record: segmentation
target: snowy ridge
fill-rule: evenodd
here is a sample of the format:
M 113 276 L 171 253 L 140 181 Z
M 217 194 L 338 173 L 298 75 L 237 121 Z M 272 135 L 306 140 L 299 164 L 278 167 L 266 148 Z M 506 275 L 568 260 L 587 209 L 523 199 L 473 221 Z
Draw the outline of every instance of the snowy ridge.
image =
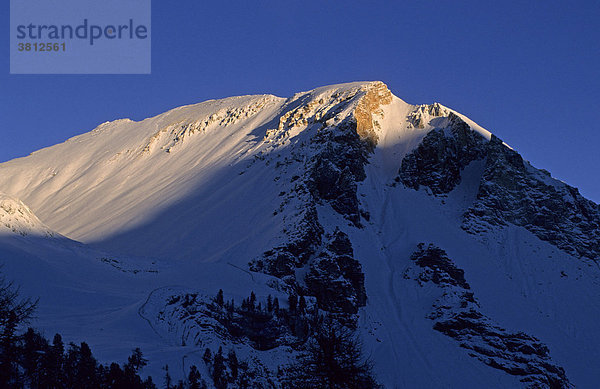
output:
M 24 236 L 29 235 L 34 235 L 46 237 L 53 237 L 57 235 L 41 222 L 25 204 L 19 200 L 0 192 L 0 225 L 3 231 L 9 230 L 10 232 Z

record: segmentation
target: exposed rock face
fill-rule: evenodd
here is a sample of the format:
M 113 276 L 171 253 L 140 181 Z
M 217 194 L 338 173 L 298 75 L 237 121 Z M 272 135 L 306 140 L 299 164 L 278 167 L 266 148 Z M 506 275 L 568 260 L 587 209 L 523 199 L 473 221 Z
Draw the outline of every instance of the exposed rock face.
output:
M 337 228 L 320 254 L 310 263 L 309 271 L 305 278 L 306 286 L 311 295 L 316 296 L 320 308 L 331 312 L 342 313 L 357 313 L 360 306 L 364 306 L 367 298 L 364 285 L 364 276 L 361 265 L 353 256 L 353 250 L 350 240 L 347 235 Z
M 547 241 L 570 254 L 596 260 L 600 259 L 600 206 L 582 197 L 577 189 L 551 178 L 548 174 L 534 168 L 522 159 L 518 153 L 505 146 L 498 138 L 493 136 L 487 147 L 487 161 L 475 202 L 465 215 L 463 228 L 471 233 L 487 229 L 486 225 L 502 225 L 509 223 L 524 227 L 542 240 Z
M 286 135 L 294 132 L 296 127 L 307 126 L 316 130 L 311 134 L 306 146 L 310 151 L 302 151 L 297 154 L 311 157 L 304 163 L 305 169 L 292 177 L 294 202 L 300 200 L 298 216 L 286 228 L 287 242 L 268 251 L 250 263 L 250 270 L 264 272 L 278 277 L 300 294 L 316 297 L 319 308 L 335 313 L 354 314 L 367 302 L 361 265 L 353 256 L 353 250 L 348 236 L 339 229 L 326 234 L 318 219 L 317 205 L 328 204 L 356 227 L 361 228 L 361 216 L 360 203 L 357 197 L 357 182 L 362 181 L 366 178 L 364 167 L 377 142 L 376 119 L 382 115 L 381 106 L 392 102 L 392 94 L 383 83 L 375 81 L 347 95 L 336 94 L 302 102 L 281 116 L 277 130 L 268 131 L 268 136 L 284 144 Z M 296 271 L 305 268 L 303 280 L 296 279 Z M 285 161 L 277 166 L 286 166 Z M 287 206 L 285 200 L 281 207 Z
M 356 120 L 356 133 L 369 145 L 371 149 L 375 147 L 378 141 L 378 137 L 374 129 L 377 124 L 373 119 L 373 115 L 382 115 L 381 106 L 386 105 L 392 102 L 392 94 L 384 83 L 380 82 L 371 84 L 366 93 L 360 100 L 357 105 L 354 112 L 354 116 Z
M 353 251 L 351 243 L 347 235 L 338 229 L 331 234 L 323 234 L 322 227 L 315 219 L 304 220 L 305 230 L 299 230 L 299 239 L 265 252 L 260 258 L 256 259 L 250 263 L 250 270 L 264 272 L 280 278 L 288 285 L 290 290 L 302 295 L 316 297 L 319 308 L 333 313 L 354 314 L 358 313 L 358 308 L 365 305 L 367 296 L 364 285 L 364 276 L 361 265 L 353 256 Z M 296 276 L 296 270 L 306 268 L 306 274 L 300 284 Z M 313 212 L 306 215 L 314 215 Z M 325 243 L 321 243 L 324 237 Z
M 421 283 L 432 282 L 437 285 L 443 286 L 456 286 L 467 290 L 471 288 L 464 278 L 464 271 L 456 267 L 452 261 L 448 258 L 443 250 L 432 245 L 426 246 L 422 243 L 418 245 L 418 250 L 413 254 L 411 258 L 417 265 L 423 269 L 419 275 L 418 279 Z
M 399 173 L 399 178 L 405 186 L 417 190 L 422 186 L 430 189 L 433 194 L 438 195 L 447 194 L 461 182 L 461 177 L 460 173 L 467 165 L 475 160 L 479 160 L 485 157 L 487 140 L 473 130 L 461 119 L 451 112 L 448 117 L 448 122 L 445 128 L 432 130 L 424 138 L 417 148 L 403 159 Z
M 435 117 L 444 117 L 448 116 L 451 112 L 449 110 L 438 103 L 427 105 L 419 105 L 416 109 L 409 113 L 408 120 L 413 127 L 420 129 L 424 129 L 430 118 Z
M 531 388 L 571 388 L 563 368 L 554 364 L 550 357 L 548 348 L 538 339 L 522 332 L 511 332 L 500 327 L 490 318 L 481 313 L 479 304 L 464 277 L 464 272 L 455 266 L 443 250 L 435 246 L 421 243 L 411 257 L 419 269 L 408 269 L 404 277 L 417 280 L 422 287 L 431 282 L 441 289 L 442 295 L 434 304 L 432 312 L 428 317 L 434 321 L 433 328 L 459 342 L 461 347 L 469 350 L 469 355 L 494 368 L 502 370 L 518 377 Z
M 312 206 L 303 211 L 297 222 L 289 232 L 290 242 L 283 245 L 278 246 L 264 253 L 262 257 L 254 260 L 250 264 L 251 271 L 258 271 L 266 273 L 282 279 L 287 283 L 293 285 L 295 282 L 295 270 L 302 267 L 307 264 L 311 257 L 320 249 L 324 232 L 323 228 L 318 220 L 316 208 Z
M 257 100 L 250 102 L 242 107 L 231 106 L 222 108 L 208 116 L 193 121 L 185 120 L 167 125 L 158 131 L 149 138 L 141 153 L 143 155 L 149 153 L 158 147 L 166 152 L 171 153 L 177 150 L 183 143 L 187 139 L 197 134 L 204 133 L 213 125 L 225 127 L 250 118 L 260 112 L 264 107 L 278 100 L 275 96 L 267 95 Z M 230 99 L 233 103 L 236 99 Z
M 328 202 L 334 210 L 347 218 L 356 226 L 360 226 L 360 217 L 359 202 L 356 195 L 357 187 L 357 181 L 365 180 L 364 166 L 367 162 L 368 154 L 368 145 L 362 141 L 354 129 L 354 123 L 349 120 L 337 127 L 324 130 L 313 139 L 315 143 L 323 146 L 318 153 L 314 155 L 309 164 L 308 179 L 306 183 L 315 201 L 319 202 L 323 200 Z
M 430 131 L 416 149 L 403 159 L 397 180 L 409 188 L 417 190 L 421 187 L 428 188 L 435 196 L 445 196 L 461 182 L 461 171 L 473 161 L 485 159 L 485 167 L 480 182 L 476 200 L 464 216 L 463 229 L 471 233 L 487 231 L 492 226 L 511 224 L 524 227 L 542 240 L 547 241 L 570 254 L 596 260 L 600 259 L 600 206 L 582 197 L 577 189 L 551 178 L 549 174 L 530 165 L 516 152 L 508 147 L 498 138 L 492 135 L 490 142 L 474 131 L 455 114 L 449 113 L 446 127 Z

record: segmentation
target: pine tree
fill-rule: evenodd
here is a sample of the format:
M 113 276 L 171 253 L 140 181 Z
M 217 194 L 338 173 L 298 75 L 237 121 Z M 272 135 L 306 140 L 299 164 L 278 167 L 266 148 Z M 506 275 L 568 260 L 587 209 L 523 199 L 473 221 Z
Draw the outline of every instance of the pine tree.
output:
M 144 388 L 147 389 L 156 389 L 156 387 L 154 384 L 151 376 L 149 376 L 144 382 Z
M 21 357 L 20 360 L 20 364 L 23 369 L 26 384 L 31 388 L 38 388 L 43 387 L 42 383 L 45 381 L 45 377 L 44 373 L 46 369 L 43 356 L 49 350 L 48 341 L 30 327 L 22 337 L 21 348 L 19 353 Z
M 138 388 L 143 388 L 143 383 L 138 373 L 145 365 L 146 367 L 148 361 L 144 358 L 142 353 L 139 348 L 135 348 L 132 353 L 131 357 L 128 357 L 128 361 L 123 367 L 123 377 L 124 385 L 131 389 Z
M 97 363 L 87 343 L 82 342 L 79 349 L 79 357 L 77 365 L 77 370 L 76 377 L 77 387 L 86 388 L 94 388 L 99 387 L 98 383 L 97 368 Z
M 206 348 L 204 353 L 203 358 L 204 361 L 207 365 L 211 363 L 212 361 L 212 354 L 210 349 L 208 348 Z
M 289 308 L 290 313 L 295 313 L 297 308 L 297 301 L 298 303 L 297 296 L 294 294 L 290 294 L 288 298 Z
M 189 389 L 200 389 L 201 387 L 201 381 L 200 383 L 201 376 L 197 369 L 195 365 L 192 365 L 189 372 L 188 377 L 188 381 Z
M 144 358 L 140 348 L 135 348 L 132 353 L 132 354 L 129 358 L 128 356 L 128 361 L 126 365 L 126 367 L 131 369 L 132 370 L 136 373 L 142 368 L 147 365 L 148 361 L 148 360 Z
M 183 380 L 179 380 L 175 386 L 173 386 L 173 389 L 185 389 L 185 382 L 184 384 Z
M 255 309 L 256 297 L 255 293 L 252 291 L 248 302 L 249 308 L 252 312 Z
M 164 371 L 165 369 L 164 383 L 165 381 L 165 389 L 172 389 L 172 379 L 169 373 L 169 369 L 168 365 L 165 365 L 163 369 Z
M 380 387 L 373 377 L 371 361 L 364 360 L 360 343 L 352 331 L 334 321 L 330 316 L 316 323 L 314 336 L 309 343 L 307 352 L 293 368 L 298 373 L 292 374 L 290 385 L 294 388 L 310 388 L 317 387 L 321 388 L 367 389 Z
M 231 349 L 228 354 L 228 364 L 231 371 L 232 376 L 233 380 L 236 380 L 238 376 L 239 362 L 236 353 L 234 349 Z
M 223 389 L 227 388 L 227 380 L 225 375 L 226 371 L 226 368 L 222 351 L 222 347 L 219 347 L 218 352 L 214 355 L 212 371 L 212 376 L 214 385 L 218 389 Z
M 64 387 L 64 372 L 63 368 L 64 360 L 64 345 L 60 334 L 55 334 L 51 345 L 45 356 L 47 368 L 47 373 L 46 386 L 51 389 Z
M 3 321 L 3 330 L 0 336 L 0 348 L 2 352 L 0 355 L 0 385 L 13 386 L 17 387 L 20 386 L 21 379 L 17 362 L 18 358 L 16 331 L 16 328 L 18 324 L 18 318 L 14 311 L 9 311 Z
M 301 296 L 299 300 L 298 307 L 298 312 L 301 314 L 305 311 L 306 307 L 306 301 L 304 296 Z
M 125 374 L 121 368 L 118 364 L 113 362 L 108 368 L 103 368 L 103 384 L 105 387 L 117 389 L 117 388 L 121 388 L 126 386 Z
M 219 289 L 218 294 L 217 292 L 216 300 L 215 300 L 218 305 L 222 307 L 224 304 L 224 298 L 222 289 Z
M 19 370 L 18 361 L 18 353 L 17 342 L 18 338 L 16 332 L 17 327 L 28 322 L 36 307 L 37 302 L 30 299 L 19 299 L 19 290 L 11 282 L 7 282 L 4 278 L 0 277 L 0 387 L 18 387 L 22 385 L 22 378 Z

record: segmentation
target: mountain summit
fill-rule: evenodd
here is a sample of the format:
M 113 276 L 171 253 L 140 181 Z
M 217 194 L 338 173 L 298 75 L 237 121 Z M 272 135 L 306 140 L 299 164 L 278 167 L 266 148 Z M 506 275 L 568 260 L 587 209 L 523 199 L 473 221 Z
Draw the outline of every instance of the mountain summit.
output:
M 184 370 L 194 363 L 209 383 L 213 367 L 201 359 L 205 350 L 234 350 L 257 387 L 289 386 L 288 367 L 311 350 L 322 329 L 321 316 L 356 335 L 373 363 L 374 378 L 388 388 L 441 387 L 514 387 L 547 388 L 592 387 L 597 381 L 597 368 L 588 362 L 600 359 L 600 302 L 600 207 L 545 171 L 532 166 L 504 142 L 463 115 L 440 104 L 410 105 L 393 95 L 383 82 L 359 82 L 322 87 L 287 98 L 265 95 L 233 97 L 181 107 L 136 123 L 128 119 L 105 123 L 90 132 L 22 158 L 0 164 L 0 191 L 14 197 L 9 210 L 34 210 L 29 219 L 70 239 L 52 240 L 20 234 L 23 228 L 0 230 L 0 253 L 5 260 L 5 272 L 32 294 L 41 294 L 36 282 L 46 283 L 40 303 L 39 326 L 90 342 L 108 359 L 127 354 L 133 346 L 143 347 L 157 376 L 165 362 Z M 241 385 L 230 371 L 230 387 Z

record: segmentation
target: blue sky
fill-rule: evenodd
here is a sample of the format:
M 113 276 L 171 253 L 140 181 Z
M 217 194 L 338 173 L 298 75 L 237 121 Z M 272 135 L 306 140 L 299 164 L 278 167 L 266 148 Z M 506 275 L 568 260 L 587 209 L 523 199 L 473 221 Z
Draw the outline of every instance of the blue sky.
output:
M 104 121 L 127 117 L 138 121 L 177 106 L 232 95 L 268 93 L 284 96 L 323 85 L 360 80 L 383 80 L 398 97 L 415 104 L 439 102 L 467 115 L 511 145 L 536 166 L 547 169 L 556 177 L 578 187 L 585 196 L 600 203 L 600 132 L 597 128 L 600 109 L 600 2 L 594 1 L 493 1 L 228 1 L 154 0 L 152 7 L 152 75 L 9 75 L 8 38 L 9 2 L 5 0 L 0 10 L 5 27 L 1 34 L 0 109 L 0 161 L 5 161 L 60 142 L 74 135 L 89 131 Z

